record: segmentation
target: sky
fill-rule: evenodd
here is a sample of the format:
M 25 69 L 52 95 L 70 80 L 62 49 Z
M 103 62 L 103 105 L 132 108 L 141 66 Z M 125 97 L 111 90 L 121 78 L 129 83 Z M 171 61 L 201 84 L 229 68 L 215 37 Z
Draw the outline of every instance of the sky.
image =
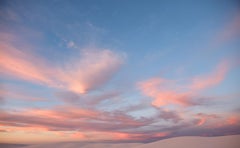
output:
M 73 141 L 106 141 L 129 142 L 147 142 L 181 136 L 216 136 L 240 134 L 240 77 L 240 3 L 236 0 L 203 0 L 199 1 L 189 0 L 178 1 L 174 0 L 117 0 L 40 0 L 36 1 L 24 0 L 1 0 L 0 5 L 0 143 L 39 143 Z

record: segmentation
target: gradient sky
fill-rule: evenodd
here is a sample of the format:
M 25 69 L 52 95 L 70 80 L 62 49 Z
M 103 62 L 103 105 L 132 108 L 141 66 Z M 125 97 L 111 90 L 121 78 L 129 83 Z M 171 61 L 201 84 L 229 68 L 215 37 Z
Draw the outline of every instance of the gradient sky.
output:
M 38 143 L 64 141 L 100 141 L 104 140 L 142 142 L 152 141 L 177 136 L 211 136 L 240 134 L 240 92 L 239 88 L 240 80 L 240 3 L 236 0 L 188 0 L 181 1 L 145 0 L 50 0 L 29 1 L 25 0 L 1 0 L 0 6 L 0 142 L 17 143 Z

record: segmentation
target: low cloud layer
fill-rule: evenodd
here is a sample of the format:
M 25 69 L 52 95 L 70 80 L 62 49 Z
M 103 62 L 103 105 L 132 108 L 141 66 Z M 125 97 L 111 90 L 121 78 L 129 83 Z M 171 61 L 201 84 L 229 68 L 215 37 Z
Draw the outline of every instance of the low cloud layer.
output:
M 74 136 L 79 138 L 82 140 L 89 136 L 92 138 L 102 134 L 104 139 L 114 140 L 114 136 L 117 140 L 138 141 L 151 141 L 174 136 L 187 135 L 203 135 L 207 136 L 235 134 L 239 134 L 239 129 L 240 127 L 239 122 L 240 118 L 236 116 L 230 118 L 226 117 L 219 117 L 218 115 L 196 114 L 194 118 L 192 117 L 188 119 L 185 115 L 181 116 L 178 112 L 174 111 L 158 110 L 158 113 L 154 116 L 150 118 L 143 118 L 137 119 L 123 112 L 116 111 L 114 112 L 106 112 L 94 110 L 81 109 L 71 106 L 60 106 L 50 110 L 46 109 L 34 109 L 6 111 L 1 111 L 0 116 L 1 132 L 22 131 L 28 132 L 30 133 L 38 129 L 41 131 L 48 131 L 60 135 L 68 135 L 69 131 Z M 92 135 L 91 132 L 96 132 L 97 134 Z M 111 134 L 113 137 L 107 137 Z M 163 124 L 164 120 L 167 124 Z

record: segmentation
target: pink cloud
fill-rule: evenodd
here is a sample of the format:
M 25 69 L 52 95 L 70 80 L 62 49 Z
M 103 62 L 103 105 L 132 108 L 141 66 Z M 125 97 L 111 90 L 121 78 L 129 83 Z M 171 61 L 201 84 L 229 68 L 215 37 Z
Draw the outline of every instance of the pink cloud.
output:
M 170 134 L 169 133 L 169 132 L 160 132 L 153 135 L 156 137 L 164 137 Z
M 81 55 L 79 60 L 74 60 L 68 65 L 64 68 L 59 70 L 60 76 L 59 80 L 63 82 L 62 85 L 65 85 L 71 90 L 78 93 L 83 93 L 89 90 L 94 89 L 99 86 L 106 82 L 109 78 L 111 78 L 114 73 L 118 70 L 120 66 L 123 62 L 123 57 L 111 51 L 106 49 L 102 50 L 97 50 L 85 49 L 87 50 L 82 50 Z
M 200 90 L 208 88 L 219 84 L 225 77 L 225 76 L 229 69 L 229 63 L 225 61 L 221 63 L 220 63 L 216 69 L 211 73 L 207 75 L 193 78 L 192 83 L 190 87 L 192 88 L 190 89 L 196 90 Z
M 176 88 L 172 88 L 172 85 L 175 85 L 175 82 L 170 80 L 159 78 L 154 78 L 138 83 L 138 86 L 144 94 L 154 99 L 152 103 L 155 106 L 163 106 L 169 104 L 185 104 L 179 98 L 185 97 L 184 96 L 184 94 L 179 93 L 174 89 Z
M 90 90 L 95 89 L 100 86 L 107 82 L 119 68 L 123 64 L 124 56 L 107 49 L 89 49 L 81 50 L 78 56 L 70 60 L 65 62 L 64 66 L 60 66 L 51 64 L 51 62 L 44 59 L 39 56 L 35 55 L 28 50 L 23 50 L 18 47 L 14 46 L 11 41 L 12 39 L 1 33 L 0 35 L 4 40 L 0 42 L 0 72 L 5 75 L 44 85 L 48 85 L 48 86 L 72 91 L 78 93 L 84 93 Z
M 180 92 L 177 87 L 179 85 L 175 82 L 170 80 L 159 78 L 154 78 L 152 79 L 138 83 L 138 86 L 143 93 L 144 94 L 149 97 L 153 98 L 152 105 L 159 107 L 161 106 L 165 106 L 170 104 L 181 105 L 186 106 L 184 105 L 189 105 L 189 103 L 190 103 L 188 99 L 191 94 L 191 92 Z
M 200 118 L 199 122 L 196 124 L 199 126 L 203 125 L 206 121 L 206 119 L 204 118 Z
M 228 42 L 237 38 L 240 37 L 240 15 L 239 10 L 231 19 L 229 22 L 227 22 L 226 26 L 219 32 L 214 40 L 213 45 L 215 47 L 217 47 L 223 44 L 224 43 Z
M 227 124 L 230 125 L 236 125 L 240 124 L 240 116 L 233 115 L 231 116 L 227 119 Z
M 32 109 L 13 111 L 2 111 L 0 114 L 0 120 L 2 124 L 10 126 L 27 127 L 44 127 L 50 130 L 59 131 L 83 130 L 94 131 L 109 131 L 116 130 L 125 129 L 133 127 L 139 127 L 149 122 L 146 120 L 138 120 L 133 118 L 133 117 L 121 112 L 104 112 L 86 109 L 82 109 L 71 106 L 60 106 L 51 110 L 47 109 Z M 113 123 L 114 120 L 114 125 Z
M 79 138 L 77 139 L 81 138 L 79 139 L 85 139 L 86 137 L 83 133 L 79 132 L 76 132 L 71 135 L 73 138 Z
M 0 51 L 0 72 L 4 74 L 9 74 L 7 75 L 15 76 L 19 78 L 31 81 L 35 81 L 43 83 L 49 83 L 50 80 L 47 77 L 48 73 L 50 73 L 50 69 L 46 69 L 43 64 L 42 60 L 37 60 L 37 57 L 35 57 L 30 54 L 24 52 L 24 51 L 16 49 L 16 48 L 11 45 L 10 44 L 1 42 L 0 45 L 1 50 Z
M 230 132 L 235 134 L 239 132 L 235 129 L 239 129 L 239 117 L 237 116 L 226 117 L 213 114 L 206 114 L 200 113 L 194 116 L 197 120 L 192 121 L 192 119 L 180 117 L 176 112 L 164 110 L 160 109 L 160 114 L 154 117 L 137 119 L 122 112 L 107 112 L 78 108 L 70 106 L 60 106 L 53 109 L 31 109 L 7 111 L 0 111 L 0 131 L 9 134 L 13 134 L 16 132 L 23 131 L 27 133 L 31 133 L 38 135 L 42 133 L 49 134 L 54 134 L 60 138 L 68 138 L 72 140 L 107 140 L 130 141 L 148 141 L 157 140 L 169 137 L 183 135 L 201 135 L 211 133 L 222 135 Z M 175 120 L 174 124 L 162 125 L 159 122 L 163 120 Z
M 196 117 L 200 120 L 197 122 L 197 126 L 201 126 L 212 120 L 214 120 L 220 117 L 214 114 L 206 114 L 200 113 L 196 115 L 198 116 Z
M 196 102 L 197 101 L 192 99 L 197 96 L 198 96 L 199 91 L 206 90 L 204 89 L 209 88 L 220 84 L 224 79 L 228 70 L 229 70 L 229 65 L 227 62 L 223 62 L 218 65 L 218 66 L 214 71 L 209 74 L 202 76 L 195 77 L 191 79 L 190 78 L 190 82 L 191 83 L 187 82 L 184 84 L 176 80 L 172 80 L 160 78 L 152 78 L 148 80 L 138 83 L 137 85 L 144 95 L 145 95 L 152 98 L 153 99 L 152 104 L 153 105 L 158 107 L 170 105 L 185 106 L 190 106 L 195 105 L 200 103 Z
M 147 139 L 161 138 L 164 137 L 168 136 L 171 133 L 167 132 L 163 132 L 149 133 L 151 134 L 147 133 L 136 133 L 120 132 L 109 132 L 108 135 L 109 133 L 112 137 L 112 139 L 121 140 L 130 140 L 139 141 L 143 141 Z
M 46 99 L 42 97 L 36 97 L 33 95 L 29 93 L 22 91 L 22 89 L 13 87 L 3 87 L 5 88 L 1 88 L 0 92 L 0 96 L 4 99 L 3 100 L 6 98 L 10 99 L 10 98 L 22 100 L 27 101 L 46 101 Z

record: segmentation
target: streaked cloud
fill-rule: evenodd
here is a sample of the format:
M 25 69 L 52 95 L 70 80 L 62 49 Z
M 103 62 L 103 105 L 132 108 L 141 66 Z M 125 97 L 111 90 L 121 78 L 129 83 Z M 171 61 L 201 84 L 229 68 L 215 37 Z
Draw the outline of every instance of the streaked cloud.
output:
M 4 41 L 1 41 L 0 46 L 1 50 L 0 59 L 0 67 L 1 73 L 10 76 L 20 79 L 48 86 L 71 91 L 78 93 L 84 93 L 90 90 L 95 89 L 100 86 L 107 82 L 120 67 L 124 63 L 124 58 L 123 54 L 119 54 L 110 50 L 106 49 L 85 49 L 80 51 L 75 58 L 70 58 L 70 60 L 65 62 L 64 66 L 55 65 L 41 57 L 35 54 L 29 49 L 25 50 L 14 46 L 8 39 Z
M 210 74 L 203 76 L 193 78 L 192 83 L 190 87 L 191 89 L 196 90 L 202 90 L 207 88 L 212 87 L 219 84 L 222 80 L 223 81 L 230 67 L 229 62 L 225 61 L 221 63 L 220 63 L 215 70 L 210 73 Z
M 239 9 L 237 12 L 235 12 L 233 16 L 231 16 L 230 20 L 225 24 L 224 28 L 220 31 L 219 32 L 213 42 L 213 47 L 218 47 L 223 44 L 226 43 L 227 43 L 234 40 L 238 38 L 240 38 L 240 15 L 239 11 L 240 13 Z
M 99 86 L 103 84 L 112 77 L 112 76 L 119 68 L 123 63 L 124 58 L 123 57 L 123 56 L 117 54 L 111 51 L 106 49 L 102 50 L 93 50 L 89 49 L 91 50 L 83 50 L 79 59 L 73 60 L 73 62 L 65 67 L 64 70 L 59 70 L 60 72 L 60 76 L 59 81 L 63 83 L 59 85 L 67 86 L 71 90 L 78 93 L 83 93 L 89 90 L 94 89 Z
M 0 120 L 1 130 L 5 130 L 2 132 L 12 133 L 22 131 L 38 134 L 43 132 L 48 133 L 52 133 L 61 137 L 66 137 L 73 138 L 72 140 L 96 139 L 105 140 L 103 139 L 134 141 L 148 141 L 157 140 L 171 136 L 176 136 L 180 134 L 200 135 L 209 133 L 208 130 L 214 127 L 215 131 L 220 131 L 214 134 L 221 134 L 230 132 L 237 133 L 236 129 L 239 128 L 238 122 L 240 118 L 238 117 L 220 117 L 217 115 L 211 115 L 200 113 L 196 115 L 196 121 L 191 118 L 189 119 L 183 116 L 181 117 L 176 111 L 168 111 L 160 109 L 158 114 L 151 118 L 147 118 L 135 119 L 134 117 L 130 116 L 123 112 L 103 112 L 95 110 L 82 109 L 71 106 L 60 106 L 53 109 L 32 109 L 5 111 L 1 111 L 0 116 Z M 172 121 L 173 124 L 164 125 L 159 123 L 161 120 Z M 208 120 L 207 124 L 204 123 Z
M 121 2 L 96 3 L 79 1 L 70 2 L 60 1 L 19 2 L 14 1 L 5 1 L 0 11 L 0 104 L 0 141 L 24 143 L 66 141 L 90 141 L 147 142 L 179 136 L 213 136 L 233 134 L 240 134 L 239 97 L 239 61 L 237 57 L 239 53 L 240 21 L 238 13 L 234 2 L 200 2 L 195 9 L 196 4 L 191 2 L 181 6 L 161 1 L 136 5 L 133 1 L 126 5 Z M 133 14 L 130 6 L 135 5 Z M 185 9 L 190 11 L 185 14 Z M 217 52 L 211 52 L 218 48 Z
M 220 63 L 214 71 L 209 74 L 201 76 L 194 77 L 188 82 L 189 80 L 183 83 L 181 81 L 181 83 L 177 80 L 172 80 L 161 78 L 153 78 L 137 83 L 137 85 L 143 94 L 153 99 L 152 104 L 153 105 L 158 107 L 170 105 L 185 106 L 200 105 L 198 104 L 202 104 L 193 98 L 198 98 L 198 93 L 203 90 L 220 84 L 220 82 L 224 79 L 226 74 L 229 69 L 229 64 L 226 62 L 222 62 L 224 63 Z

